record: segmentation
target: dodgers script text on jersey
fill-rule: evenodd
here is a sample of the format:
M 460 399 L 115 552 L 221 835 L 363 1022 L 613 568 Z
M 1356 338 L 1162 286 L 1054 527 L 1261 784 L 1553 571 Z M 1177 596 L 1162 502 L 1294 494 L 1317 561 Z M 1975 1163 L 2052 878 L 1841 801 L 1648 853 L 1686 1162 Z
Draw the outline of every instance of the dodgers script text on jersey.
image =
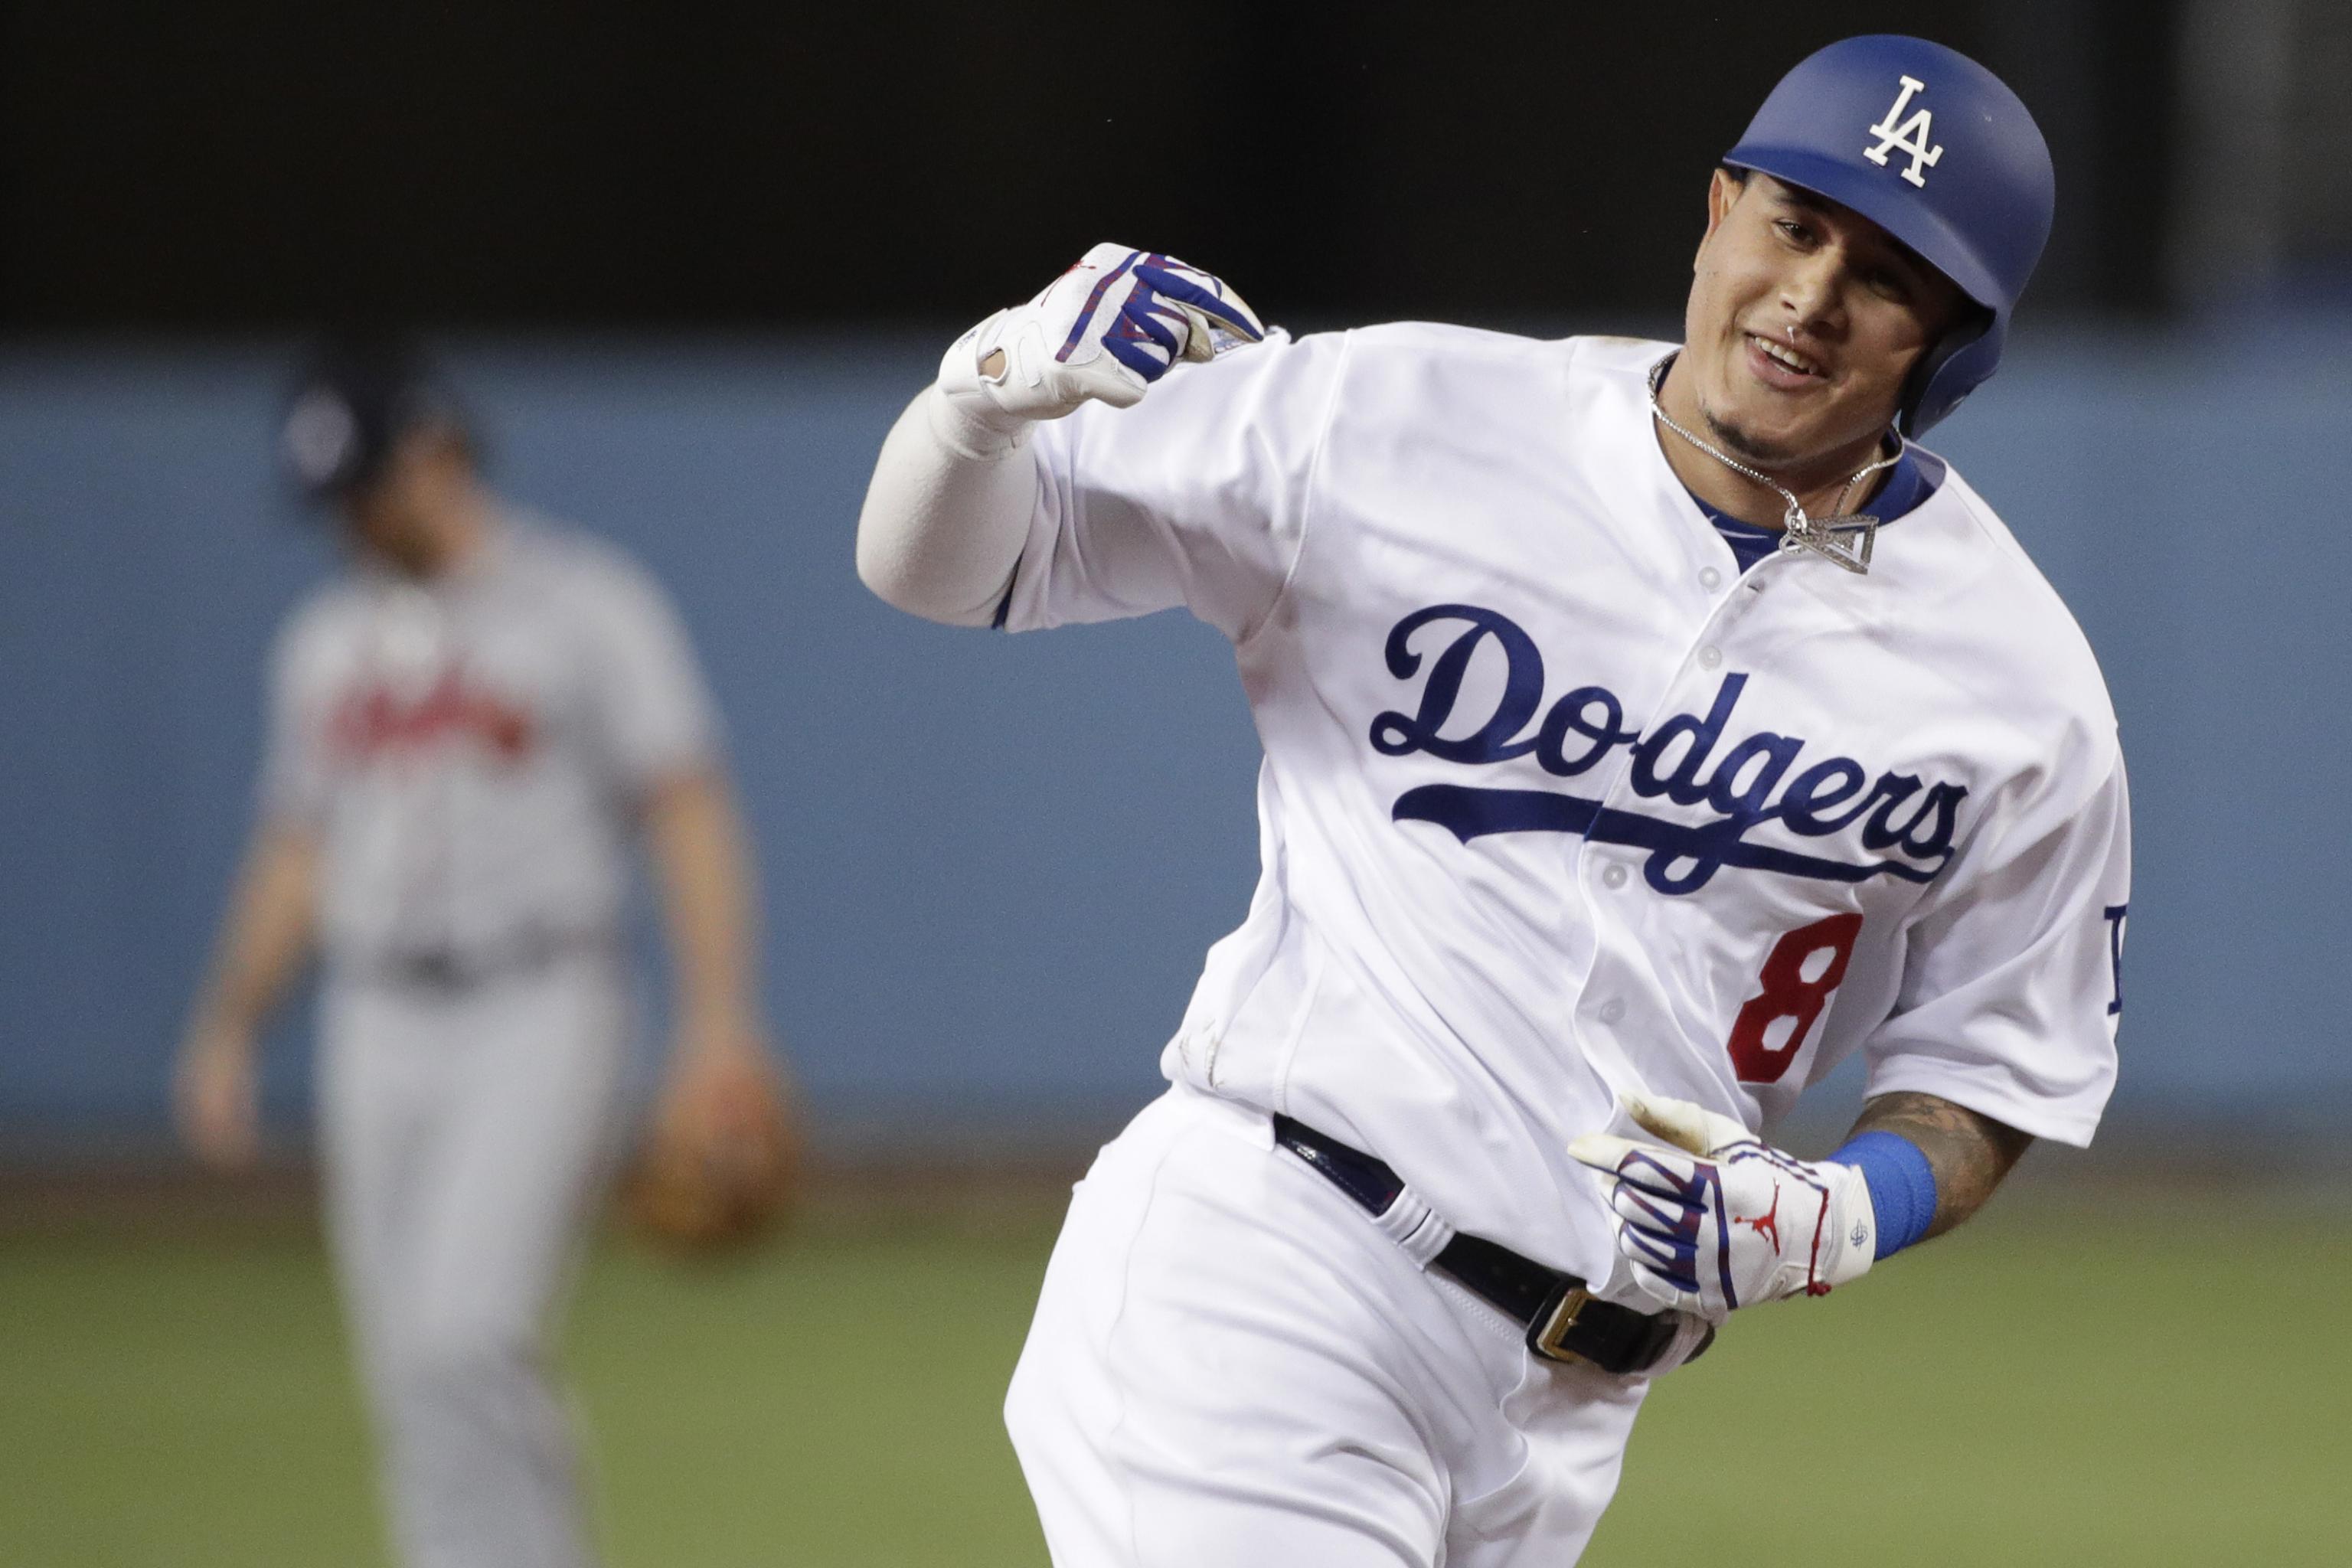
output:
M 1683 894 L 1701 889 L 1724 865 L 1855 882 L 1883 872 L 1924 883 L 1950 858 L 1962 785 L 1938 782 L 1925 788 L 1916 775 L 1885 771 L 1865 793 L 1869 773 L 1851 757 L 1831 756 L 1788 778 L 1806 750 L 1804 738 L 1762 731 L 1726 741 L 1748 674 L 1727 674 L 1706 714 L 1675 713 L 1646 736 L 1622 726 L 1624 704 L 1605 687 L 1580 685 L 1559 698 L 1533 723 L 1545 688 L 1543 659 L 1531 637 L 1507 617 L 1475 606 L 1440 605 L 1406 616 L 1389 637 L 1387 663 L 1394 675 L 1410 679 L 1423 663 L 1412 636 L 1432 623 L 1464 625 L 1433 662 L 1415 712 L 1382 712 L 1372 726 L 1371 745 L 1390 756 L 1422 751 L 1448 761 L 1483 765 L 1530 755 L 1548 773 L 1570 779 L 1596 767 L 1618 745 L 1631 748 L 1630 786 L 1637 798 L 1709 807 L 1719 816 L 1695 828 L 1560 790 L 1444 784 L 1420 785 L 1398 798 L 1393 815 L 1445 825 L 1465 842 L 1485 833 L 1557 830 L 1648 849 L 1644 878 L 1660 893 Z M 1491 637 L 1506 658 L 1503 691 L 1468 735 L 1448 739 L 1467 664 Z M 1773 820 L 1801 838 L 1832 836 L 1858 822 L 1864 852 L 1895 857 L 1847 863 L 1749 842 L 1749 830 Z

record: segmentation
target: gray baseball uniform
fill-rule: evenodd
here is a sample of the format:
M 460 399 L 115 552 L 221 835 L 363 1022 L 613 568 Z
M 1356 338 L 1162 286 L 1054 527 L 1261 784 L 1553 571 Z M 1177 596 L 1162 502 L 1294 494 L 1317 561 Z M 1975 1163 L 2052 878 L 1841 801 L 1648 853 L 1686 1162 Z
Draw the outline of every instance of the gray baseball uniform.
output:
M 289 619 L 277 649 L 265 810 L 312 825 L 320 838 L 320 921 L 327 978 L 321 1009 L 319 1111 L 332 1245 L 370 1399 L 386 1450 L 392 1510 L 404 1555 L 421 1568 L 574 1568 L 589 1560 L 565 1420 L 541 1365 L 548 1321 L 610 1151 L 627 1016 L 619 932 L 635 803 L 662 777 L 706 763 L 715 744 L 714 715 L 681 626 L 653 581 L 610 548 L 530 522 L 506 521 L 450 576 L 424 584 L 366 568 L 320 591 Z

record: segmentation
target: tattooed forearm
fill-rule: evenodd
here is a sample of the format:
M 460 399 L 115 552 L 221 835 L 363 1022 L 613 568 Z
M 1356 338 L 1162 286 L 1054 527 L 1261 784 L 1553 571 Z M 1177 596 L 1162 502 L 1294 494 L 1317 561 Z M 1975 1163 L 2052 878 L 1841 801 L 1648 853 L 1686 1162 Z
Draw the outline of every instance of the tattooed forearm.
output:
M 1868 1100 L 1853 1132 L 1885 1131 L 1909 1139 L 1926 1153 L 1937 1180 L 1937 1212 L 1927 1236 L 1940 1235 L 1965 1221 L 1987 1201 L 2032 1142 L 2031 1135 L 1936 1096 L 1916 1092 L 1895 1092 Z

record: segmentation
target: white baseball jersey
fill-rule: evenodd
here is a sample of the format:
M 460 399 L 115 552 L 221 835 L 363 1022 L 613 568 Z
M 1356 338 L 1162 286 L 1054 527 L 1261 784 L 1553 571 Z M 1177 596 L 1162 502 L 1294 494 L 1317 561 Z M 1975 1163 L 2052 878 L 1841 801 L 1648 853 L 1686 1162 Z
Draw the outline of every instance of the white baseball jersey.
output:
M 436 951 L 491 958 L 517 938 L 607 934 L 615 929 L 625 891 L 633 810 L 646 789 L 667 774 L 704 763 L 716 746 L 714 713 L 678 618 L 649 576 L 607 546 L 528 522 L 505 521 L 490 533 L 481 554 L 447 577 L 423 584 L 373 567 L 320 588 L 290 619 L 276 650 L 265 809 L 316 823 L 322 837 L 320 927 L 330 960 L 356 963 Z
M 2127 862 L 2127 795 L 2113 714 L 2095 660 L 2066 609 L 1981 499 L 1948 470 L 1931 497 L 1882 531 L 1867 576 L 1806 552 L 1775 553 L 1744 574 L 1661 454 L 1644 378 L 1672 345 L 1609 338 L 1540 342 L 1439 326 L 1399 325 L 1267 344 L 1173 371 L 1133 410 L 1090 405 L 1034 434 L 1042 495 L 1004 613 L 1015 630 L 1184 606 L 1230 637 L 1265 754 L 1258 786 L 1264 872 L 1245 923 L 1216 945 L 1162 1066 L 1171 1078 L 1296 1118 L 1384 1157 L 1452 1224 L 1594 1279 L 1612 1273 L 1614 1221 L 1565 1146 L 1584 1131 L 1639 1131 L 1615 1112 L 1621 1088 L 1689 1099 L 1766 1131 L 1804 1088 L 1860 1049 L 1873 1092 L 1927 1090 L 2047 1139 L 2087 1142 L 2112 1085 Z

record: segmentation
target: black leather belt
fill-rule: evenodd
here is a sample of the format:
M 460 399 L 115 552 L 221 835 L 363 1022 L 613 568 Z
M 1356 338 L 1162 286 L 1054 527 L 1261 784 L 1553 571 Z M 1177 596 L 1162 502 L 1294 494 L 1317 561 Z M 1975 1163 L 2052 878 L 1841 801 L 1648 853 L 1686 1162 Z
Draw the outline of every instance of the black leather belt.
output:
M 1614 1375 L 1646 1373 L 1666 1354 L 1679 1328 L 1675 1317 L 1643 1313 L 1590 1296 L 1584 1281 L 1477 1237 L 1457 1234 L 1433 1259 L 1435 1266 L 1525 1329 L 1528 1347 L 1537 1357 L 1554 1362 L 1583 1361 Z M 1405 1184 L 1388 1164 L 1277 1113 L 1273 1119 L 1276 1140 L 1376 1218 L 1386 1212 L 1404 1192 Z M 1711 1333 L 1685 1360 L 1695 1359 L 1712 1339 Z
M 551 930 L 531 926 L 486 944 L 464 949 L 452 946 L 394 949 L 361 960 L 354 967 L 357 973 L 376 983 L 403 988 L 446 993 L 469 991 L 493 981 L 538 972 L 572 954 L 618 948 L 616 942 L 605 932 Z

